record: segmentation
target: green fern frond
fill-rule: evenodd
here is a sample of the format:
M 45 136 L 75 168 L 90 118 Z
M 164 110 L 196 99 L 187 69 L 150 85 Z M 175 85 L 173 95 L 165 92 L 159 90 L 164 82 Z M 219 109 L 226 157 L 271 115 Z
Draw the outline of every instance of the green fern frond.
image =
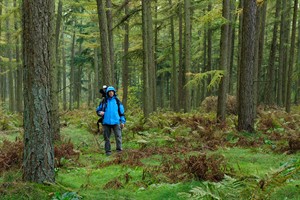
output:
M 210 90 L 215 87 L 218 86 L 224 74 L 224 70 L 211 70 L 213 71 L 209 71 L 201 73 L 187 73 L 186 75 L 191 77 L 190 81 L 184 86 L 187 87 L 194 88 L 200 85 L 202 81 L 211 77 L 211 80 L 207 87 L 208 90 Z

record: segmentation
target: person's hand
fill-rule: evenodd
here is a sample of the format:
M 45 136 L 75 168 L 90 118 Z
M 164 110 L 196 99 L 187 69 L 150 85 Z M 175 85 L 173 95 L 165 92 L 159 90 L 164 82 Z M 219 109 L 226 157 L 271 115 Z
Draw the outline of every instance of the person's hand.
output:
M 101 111 L 99 113 L 100 116 L 103 116 L 105 112 Z
M 121 123 L 121 126 L 120 124 L 121 129 L 123 129 L 125 125 L 126 124 Z

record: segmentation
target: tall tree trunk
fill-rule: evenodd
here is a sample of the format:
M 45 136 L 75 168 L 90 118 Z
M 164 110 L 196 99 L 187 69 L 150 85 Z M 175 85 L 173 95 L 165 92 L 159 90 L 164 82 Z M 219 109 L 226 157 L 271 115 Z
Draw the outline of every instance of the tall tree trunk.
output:
M 94 77 L 94 92 L 95 92 L 93 101 L 94 101 L 95 104 L 96 99 L 99 97 L 98 92 L 102 87 L 102 85 L 100 85 L 100 81 L 99 78 L 100 80 L 99 74 L 100 76 L 99 70 L 98 55 L 98 51 L 99 53 L 98 47 L 95 47 L 94 50 L 94 66 L 95 70 Z
M 185 41 L 184 56 L 185 54 L 184 61 L 184 85 L 186 85 L 189 81 L 189 76 L 186 75 L 186 74 L 191 72 L 191 4 L 190 0 L 184 0 L 185 26 Z M 191 108 L 191 89 L 187 87 L 184 87 L 185 102 L 185 106 L 184 108 L 185 112 L 189 112 Z
M 114 85 L 117 84 L 117 79 L 116 81 L 117 74 L 116 76 L 117 70 L 115 70 L 114 52 L 114 48 L 113 31 L 113 23 L 112 8 L 112 4 L 111 0 L 106 0 L 106 7 L 107 25 L 108 34 L 109 50 L 110 59 L 111 69 L 111 75 L 112 83 L 110 84 Z
M 228 80 L 230 80 L 228 84 L 228 94 L 234 94 L 233 87 L 234 84 L 236 79 L 234 78 L 237 78 L 233 75 L 234 69 L 234 55 L 235 47 L 234 49 L 235 41 L 235 26 L 237 18 L 237 15 L 232 13 L 233 10 L 236 10 L 235 3 L 232 1 L 230 1 L 230 15 L 229 34 L 229 39 L 228 44 L 229 42 L 229 46 L 228 50 L 229 54 L 228 59 L 229 57 L 228 66 L 229 70 L 228 75 Z
M 16 105 L 16 110 L 17 112 L 21 112 L 23 110 L 22 97 L 23 76 L 22 65 L 21 66 L 20 55 L 20 41 L 19 36 L 17 36 L 16 41 L 15 51 L 17 68 L 16 77 L 15 91 Z M 19 28 L 18 21 L 19 19 L 19 15 L 18 17 L 16 11 L 14 14 L 14 26 L 15 32 L 17 32 Z M 13 1 L 14 7 L 15 8 L 16 8 L 20 5 L 17 5 L 17 1 L 15 0 Z
M 144 93 L 143 98 L 144 107 L 143 105 L 144 111 L 144 115 L 147 119 L 149 115 L 149 114 L 155 110 L 155 92 L 156 90 L 154 89 L 155 85 L 155 81 L 152 76 L 155 76 L 154 56 L 154 52 L 153 42 L 152 38 L 153 38 L 152 28 L 151 5 L 151 1 L 149 0 L 145 0 L 143 1 L 142 2 L 142 15 L 143 27 L 142 25 L 143 33 L 143 85 Z
M 211 71 L 212 69 L 212 43 L 213 31 L 211 27 L 211 23 L 210 22 L 207 28 L 207 64 L 206 71 Z M 212 4 L 213 3 L 209 2 L 208 7 L 208 11 L 209 13 L 212 9 Z M 212 91 L 210 90 L 208 91 L 207 92 L 207 96 L 211 96 L 212 95 Z M 207 81 L 208 85 L 211 81 L 211 76 L 209 76 Z M 206 87 L 205 90 L 207 90 Z M 206 83 L 205 86 L 207 85 Z
M 253 89 L 254 75 L 254 51 L 255 37 L 256 29 L 255 31 L 256 23 L 256 0 L 248 0 L 244 2 L 243 16 L 242 37 L 241 58 L 240 75 L 239 94 L 238 117 L 238 130 L 240 131 L 244 130 L 250 132 L 254 132 L 254 101 Z
M 55 182 L 54 161 L 53 135 L 52 118 L 52 106 L 50 93 L 51 87 L 51 69 L 54 63 L 54 44 L 53 40 L 54 30 L 54 14 L 55 4 L 54 0 L 35 1 L 34 3 L 28 0 L 24 0 L 22 5 L 23 35 L 23 54 L 24 76 L 24 147 L 23 170 L 23 180 L 41 183 L 46 182 Z
M 241 75 L 240 74 L 240 70 L 242 63 L 242 41 L 243 43 L 242 38 L 243 20 L 243 13 L 245 12 L 242 12 L 239 16 L 239 22 L 238 39 L 238 58 L 237 65 L 238 63 L 237 72 L 237 104 L 239 104 L 239 99 L 240 83 L 240 79 Z M 244 7 L 244 0 L 239 0 L 239 9 L 243 9 Z
M 286 107 L 286 112 L 290 113 L 289 112 L 291 111 L 291 102 L 292 78 L 294 66 L 294 60 L 295 48 L 296 32 L 296 28 L 298 8 L 298 0 L 294 0 L 294 7 L 293 16 L 292 27 L 291 44 L 289 56 L 289 61 L 288 75 L 287 84 L 287 88 Z
M 129 66 L 128 61 L 129 43 L 129 20 L 127 20 L 124 24 L 124 30 L 125 32 L 123 44 L 124 51 L 123 56 L 123 62 L 122 79 L 123 93 L 123 97 L 122 102 L 125 108 L 127 107 L 128 90 L 129 80 Z M 129 0 L 126 0 L 126 4 L 124 8 L 125 10 L 125 16 L 127 16 L 129 14 L 128 5 Z
M 220 69 L 224 71 L 224 75 L 220 82 L 218 95 L 217 116 L 217 121 L 219 122 L 223 122 L 225 121 L 226 109 L 227 91 L 228 85 L 228 57 L 229 53 L 228 49 L 229 41 L 229 27 L 228 23 L 222 25 L 221 30 L 220 54 Z M 222 14 L 223 18 L 228 19 L 229 21 L 230 9 L 230 0 L 223 0 L 223 7 Z
M 279 106 L 281 106 L 285 104 L 286 90 L 286 75 L 287 69 L 286 71 L 287 56 L 286 51 L 287 53 L 287 49 L 289 30 L 289 24 L 288 1 L 282 1 L 281 19 L 280 32 L 280 40 L 279 57 L 278 84 L 278 92 L 277 101 Z
M 179 50 L 178 57 L 179 61 L 178 78 L 178 98 L 179 106 L 181 109 L 184 108 L 184 104 L 186 97 L 184 94 L 183 86 L 184 86 L 184 73 L 183 54 L 183 25 L 182 6 L 182 2 L 179 2 L 178 5 L 178 10 L 179 30 L 178 28 L 179 34 Z
M 5 91 L 4 76 L 3 72 L 5 71 L 4 68 L 3 64 L 2 63 L 2 59 L 0 56 L 0 103 L 4 102 L 5 100 L 4 95 Z M 2 10 L 3 0 L 0 0 L 0 16 L 2 16 Z M 2 34 L 2 22 L 0 19 L 0 38 L 3 36 L 1 36 Z M 0 54 L 3 55 L 3 51 L 0 47 Z
M 298 20 L 298 46 L 297 50 L 298 48 L 297 59 L 297 65 L 296 63 L 297 72 L 298 72 L 300 72 L 300 17 Z M 297 78 L 298 82 L 297 80 L 296 86 L 295 99 L 295 104 L 298 105 L 299 105 L 300 87 L 300 77 L 299 73 L 298 73 Z
M 268 1 L 266 0 L 263 3 L 261 10 L 260 25 L 259 40 L 258 59 L 257 63 L 258 73 L 258 77 L 264 78 L 265 81 L 265 76 L 263 72 L 264 50 L 265 32 L 266 15 L 267 9 L 267 5 Z M 263 93 L 262 88 L 263 90 L 263 84 L 258 84 L 257 87 L 257 93 L 258 97 L 257 100 L 259 104 L 263 99 Z M 260 79 L 259 81 L 261 81 Z
M 171 40 L 172 64 L 172 68 L 171 85 L 171 89 L 170 100 L 171 106 L 174 111 L 179 111 L 178 100 L 178 76 L 176 62 L 176 53 L 175 40 L 174 23 L 174 19 L 172 15 L 170 18 L 170 30 Z M 169 0 L 169 6 L 172 7 L 172 0 Z
M 52 116 L 52 123 L 54 134 L 54 140 L 60 140 L 60 130 L 59 109 L 59 88 L 58 86 L 60 81 L 58 77 L 59 71 L 59 41 L 60 31 L 62 16 L 62 1 L 60 0 L 58 6 L 56 23 L 55 32 L 55 64 L 52 66 L 51 71 L 51 75 L 52 79 L 51 84 L 51 90 Z
M 64 29 L 62 25 L 61 37 L 61 41 L 62 47 L 61 46 L 62 66 L 62 82 L 63 98 L 63 110 L 67 110 L 67 89 L 66 91 L 67 86 L 66 84 L 67 78 L 66 63 L 65 48 L 64 33 Z
M 256 32 L 255 38 L 254 63 L 254 75 L 253 90 L 254 102 L 253 100 L 254 106 L 254 118 L 255 118 L 257 113 L 256 112 L 257 105 L 258 99 L 258 83 L 261 77 L 259 76 L 258 75 L 258 63 L 259 45 L 259 40 L 261 28 L 261 22 L 260 24 L 261 16 L 261 7 L 257 7 L 256 18 L 256 28 L 254 29 L 258 30 Z
M 101 49 L 102 57 L 101 55 L 102 61 L 102 79 L 105 85 L 112 85 L 113 83 L 112 66 L 110 52 L 109 38 L 108 33 L 109 35 L 108 29 L 107 16 L 106 16 L 104 0 L 97 0 L 97 5 L 99 22 L 99 26 L 101 43 Z
M 7 56 L 9 60 L 7 67 L 8 67 L 8 85 L 9 103 L 9 110 L 11 111 L 15 111 L 14 85 L 13 74 L 12 57 L 11 38 L 10 19 L 11 18 L 7 17 L 6 22 L 6 38 L 7 42 L 6 49 Z M 8 13 L 8 9 L 9 5 L 8 4 L 8 0 L 5 0 L 6 14 Z
M 73 109 L 74 95 L 75 73 L 75 60 L 74 62 L 75 56 L 75 47 L 76 33 L 74 28 L 72 38 L 71 50 L 71 54 L 70 67 L 70 84 L 69 91 L 70 89 L 69 100 L 69 110 L 71 110 Z M 76 24 L 75 22 L 74 24 Z
M 275 61 L 277 45 L 277 34 L 279 22 L 278 21 L 279 16 L 280 12 L 280 8 L 281 0 L 277 0 L 276 3 L 276 8 L 274 22 L 272 38 L 271 47 L 269 55 L 269 59 L 267 73 L 267 79 L 265 91 L 265 103 L 268 105 L 274 105 L 275 103 L 276 90 L 275 77 Z

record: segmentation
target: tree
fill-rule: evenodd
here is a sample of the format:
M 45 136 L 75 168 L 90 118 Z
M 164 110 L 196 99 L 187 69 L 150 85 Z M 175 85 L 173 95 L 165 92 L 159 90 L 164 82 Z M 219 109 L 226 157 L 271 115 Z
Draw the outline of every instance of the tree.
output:
M 253 92 L 254 74 L 254 51 L 255 39 L 256 29 L 255 31 L 256 23 L 256 0 L 248 0 L 244 2 L 243 17 L 242 35 L 241 58 L 240 74 L 239 83 L 239 90 L 238 119 L 238 130 L 240 131 L 244 130 L 250 132 L 254 132 L 254 96 Z
M 190 0 L 184 0 L 184 10 L 185 16 L 184 14 L 185 24 L 185 39 L 184 58 L 184 86 L 189 80 L 189 76 L 185 75 L 190 72 L 191 68 L 191 23 L 191 13 L 190 15 L 191 9 L 191 4 Z M 185 112 L 186 112 L 190 111 L 191 107 L 191 93 L 190 88 L 186 87 L 184 87 L 185 102 L 185 106 L 184 108 Z
M 229 29 L 228 22 L 226 22 L 226 23 L 222 25 L 221 31 L 220 54 L 220 69 L 224 71 L 224 75 L 220 83 L 219 88 L 218 96 L 217 115 L 217 119 L 220 123 L 225 121 L 227 93 L 228 83 L 228 57 L 229 53 L 228 49 L 229 45 Z M 230 10 L 230 0 L 223 0 L 223 8 L 222 15 L 224 18 L 229 20 Z
M 278 21 L 279 16 L 280 12 L 280 8 L 281 0 L 277 0 L 276 3 L 275 19 L 273 29 L 272 37 L 271 48 L 269 54 L 269 58 L 267 70 L 267 76 L 265 88 L 265 103 L 268 105 L 274 105 L 275 103 L 276 90 L 275 87 L 275 60 L 277 45 L 277 41 Z
M 154 53 L 154 44 L 152 39 L 153 37 L 152 23 L 151 8 L 151 1 L 149 0 L 145 0 L 143 1 L 142 2 L 142 17 L 143 47 L 143 109 L 145 118 L 147 118 L 151 112 L 153 112 L 156 108 L 155 97 L 156 99 L 155 91 L 156 91 L 155 87 L 156 83 L 154 80 L 153 75 L 155 77 Z
M 129 82 L 129 71 L 128 60 L 129 40 L 129 20 L 125 22 L 124 27 L 124 32 L 125 30 L 123 45 L 124 50 L 123 57 L 122 79 L 123 93 L 123 97 L 122 102 L 125 108 L 127 107 L 128 88 Z M 129 13 L 128 2 L 128 0 L 125 0 L 126 5 L 125 5 L 124 10 L 126 17 Z
M 54 0 L 34 1 L 24 0 L 22 5 L 23 35 L 23 56 L 24 78 L 24 147 L 23 170 L 23 180 L 41 183 L 46 182 L 55 182 L 54 161 L 53 134 L 52 119 L 52 106 L 50 93 L 51 87 L 51 68 L 54 64 L 54 14 L 55 3 Z
M 108 37 L 109 32 L 108 31 L 107 18 L 105 10 L 105 4 L 103 1 L 105 0 L 97 0 L 98 15 L 99 21 L 99 26 L 101 42 L 101 49 L 102 57 L 101 55 L 102 61 L 102 68 L 103 84 L 110 85 L 114 84 L 113 83 L 112 74 L 112 66 L 110 52 L 109 35 Z
M 290 51 L 289 56 L 289 61 L 288 76 L 287 83 L 287 87 L 286 106 L 286 111 L 289 112 L 290 112 L 291 108 L 291 99 L 292 81 L 292 77 L 294 66 L 294 59 L 295 49 L 296 31 L 297 16 L 298 10 L 298 0 L 294 0 L 294 8 L 292 24 L 292 28 L 291 43 Z

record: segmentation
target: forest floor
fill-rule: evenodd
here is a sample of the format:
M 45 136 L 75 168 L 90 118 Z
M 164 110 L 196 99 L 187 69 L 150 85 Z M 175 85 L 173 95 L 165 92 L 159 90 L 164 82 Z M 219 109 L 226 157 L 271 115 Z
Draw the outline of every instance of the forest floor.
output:
M 300 199 L 300 153 L 299 148 L 300 116 L 297 107 L 293 113 L 287 114 L 281 111 L 260 111 L 256 126 L 257 133 L 240 133 L 235 130 L 237 122 L 236 116 L 230 116 L 224 124 L 215 124 L 214 113 L 185 113 L 159 112 L 151 116 L 148 121 L 144 122 L 140 114 L 127 113 L 127 123 L 123 131 L 123 152 L 118 154 L 115 150 L 111 156 L 105 156 L 103 134 L 97 133 L 95 123 L 97 119 L 92 110 L 75 111 L 64 114 L 61 119 L 61 142 L 55 143 L 56 163 L 56 184 L 42 184 L 26 183 L 22 182 L 21 162 L 15 159 L 12 163 L 4 162 L 8 168 L 1 164 L 4 159 L 10 159 L 8 152 L 20 151 L 16 144 L 21 144 L 22 132 L 16 130 L 19 118 L 13 115 L 8 116 L 11 120 L 1 119 L 2 129 L 0 133 L 0 167 L 1 171 L 0 184 L 0 199 L 166 199 Z M 4 121 L 9 122 L 6 126 L 6 130 L 12 129 L 16 131 L 4 131 Z M 18 157 L 22 152 L 10 155 L 14 158 Z M 112 134 L 112 149 L 116 147 Z

